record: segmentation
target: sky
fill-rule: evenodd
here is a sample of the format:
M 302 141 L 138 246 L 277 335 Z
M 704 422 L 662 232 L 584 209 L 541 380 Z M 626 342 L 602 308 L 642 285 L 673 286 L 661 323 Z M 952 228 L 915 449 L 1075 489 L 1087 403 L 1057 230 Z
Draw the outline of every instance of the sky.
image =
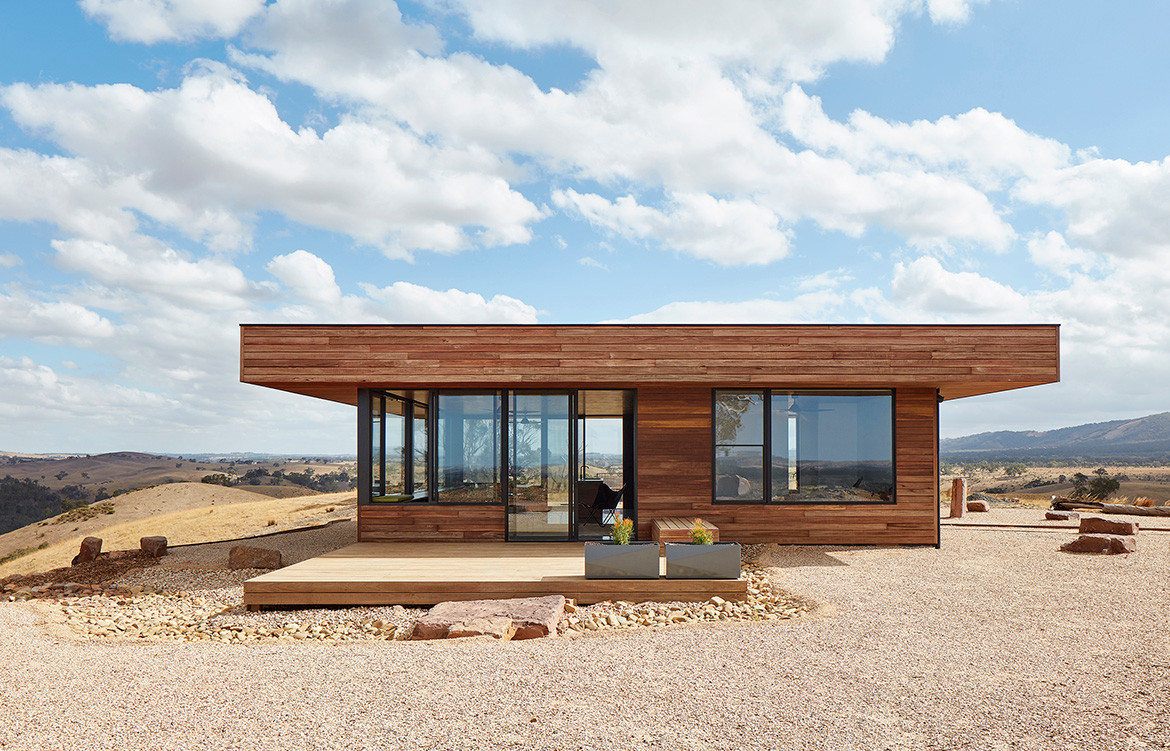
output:
M 354 409 L 238 383 L 239 323 L 463 322 L 1060 323 L 1062 383 L 943 403 L 942 437 L 1000 429 L 1044 429 L 1170 411 L 1170 75 L 1170 4 L 1154 0 L 1110 4 L 1069 0 L 597 1 L 513 0 L 58 0 L 0 4 L 0 449 L 32 452 L 354 452 Z

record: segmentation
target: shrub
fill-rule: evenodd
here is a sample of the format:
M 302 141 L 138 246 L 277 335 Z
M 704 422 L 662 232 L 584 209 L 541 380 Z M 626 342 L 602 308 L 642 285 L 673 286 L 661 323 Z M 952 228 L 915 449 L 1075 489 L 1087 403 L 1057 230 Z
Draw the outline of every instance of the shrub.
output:
M 704 525 L 700 518 L 696 518 L 691 528 L 690 533 L 693 544 L 708 545 L 713 544 L 713 537 L 710 531 Z
M 632 520 L 625 518 L 619 518 L 613 523 L 612 534 L 615 543 L 619 545 L 628 545 L 631 539 L 634 527 Z

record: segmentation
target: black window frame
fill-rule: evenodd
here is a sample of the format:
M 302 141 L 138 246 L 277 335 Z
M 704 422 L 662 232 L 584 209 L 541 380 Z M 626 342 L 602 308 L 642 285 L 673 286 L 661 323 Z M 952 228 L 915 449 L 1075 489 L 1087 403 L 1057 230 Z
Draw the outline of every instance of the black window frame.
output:
M 848 388 L 840 389 L 807 387 L 795 388 L 746 386 L 742 387 L 729 387 L 712 388 L 710 401 L 711 407 L 711 499 L 713 505 L 771 506 L 778 507 L 844 505 L 872 506 L 897 505 L 897 388 Z M 832 395 L 867 394 L 890 396 L 891 466 L 891 491 L 889 500 L 800 499 L 792 500 L 777 496 L 773 491 L 772 464 L 772 397 L 774 392 L 782 394 Z M 718 475 L 717 470 L 719 445 L 716 420 L 717 396 L 720 392 L 741 393 L 763 393 L 763 443 L 761 456 L 763 477 L 763 500 L 719 499 L 718 494 Z

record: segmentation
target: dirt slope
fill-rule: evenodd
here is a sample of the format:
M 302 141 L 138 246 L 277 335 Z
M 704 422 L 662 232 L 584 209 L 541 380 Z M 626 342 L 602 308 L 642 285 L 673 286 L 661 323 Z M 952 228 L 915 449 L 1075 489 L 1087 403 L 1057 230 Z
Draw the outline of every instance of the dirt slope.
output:
M 196 483 L 174 483 L 125 494 L 85 508 L 91 510 L 91 518 L 82 518 L 82 513 L 72 512 L 0 535 L 0 558 L 17 549 L 45 547 L 0 565 L 0 576 L 38 571 L 68 564 L 76 554 L 82 537 L 93 535 L 104 539 L 104 550 L 137 548 L 140 536 L 164 535 L 172 545 L 225 540 L 293 527 L 299 527 L 355 514 L 356 497 L 354 491 L 289 498 L 270 498 L 241 489 Z M 112 513 L 102 513 L 99 509 L 112 509 Z

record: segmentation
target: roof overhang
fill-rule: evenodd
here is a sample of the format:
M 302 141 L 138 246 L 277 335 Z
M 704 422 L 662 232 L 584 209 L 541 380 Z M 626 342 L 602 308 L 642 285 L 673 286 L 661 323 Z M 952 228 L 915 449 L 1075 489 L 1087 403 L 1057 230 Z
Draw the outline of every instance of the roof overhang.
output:
M 246 324 L 241 326 L 241 378 L 243 382 L 354 405 L 360 388 L 634 388 L 651 385 L 730 387 L 855 388 L 935 387 L 945 400 L 1059 382 L 1059 324 L 983 325 L 338 325 Z

